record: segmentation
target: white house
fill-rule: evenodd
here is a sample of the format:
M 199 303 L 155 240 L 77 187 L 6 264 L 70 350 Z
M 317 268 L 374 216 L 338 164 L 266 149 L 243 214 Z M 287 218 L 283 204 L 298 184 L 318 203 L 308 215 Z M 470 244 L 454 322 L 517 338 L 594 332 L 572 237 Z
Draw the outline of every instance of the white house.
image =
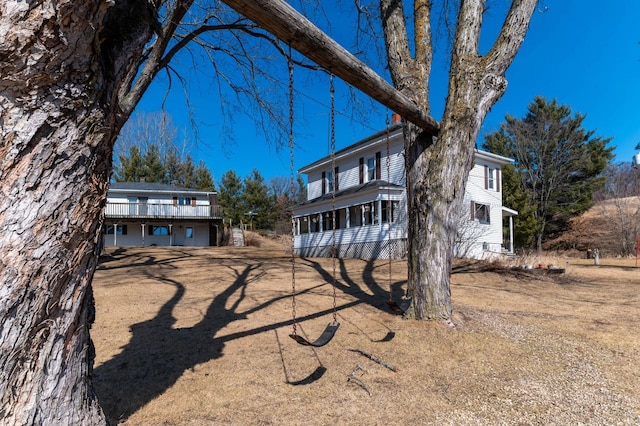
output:
M 401 258 L 406 255 L 407 223 L 404 158 L 404 142 L 401 123 L 394 123 L 389 130 L 382 131 L 336 152 L 333 157 L 328 156 L 301 168 L 299 172 L 307 175 L 307 201 L 295 206 L 293 212 L 295 228 L 294 249 L 298 255 L 313 257 L 328 256 L 334 241 L 338 256 L 349 258 Z M 488 258 L 513 251 L 513 225 L 512 218 L 517 212 L 502 206 L 501 166 L 510 163 L 511 159 L 476 149 L 473 168 L 470 172 L 466 187 L 464 210 L 460 212 L 460 223 L 456 255 L 461 257 Z M 507 221 L 509 232 L 506 244 L 503 235 L 503 217 Z M 333 228 L 333 214 L 335 210 L 335 232 Z
M 186 246 L 218 246 L 218 230 L 222 222 L 222 211 L 217 202 L 217 193 L 213 192 L 194 190 L 166 184 L 139 182 L 119 182 L 110 184 L 105 212 L 105 225 L 103 231 L 103 242 L 105 246 L 141 246 L 156 245 L 169 246 L 173 245 Z

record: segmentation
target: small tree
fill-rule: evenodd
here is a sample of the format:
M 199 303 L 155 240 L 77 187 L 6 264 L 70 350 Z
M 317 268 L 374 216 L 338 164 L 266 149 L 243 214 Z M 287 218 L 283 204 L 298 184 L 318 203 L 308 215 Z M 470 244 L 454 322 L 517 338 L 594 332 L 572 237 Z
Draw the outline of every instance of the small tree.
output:
M 221 178 L 219 185 L 219 203 L 223 210 L 224 218 L 237 225 L 244 219 L 244 213 L 246 213 L 242 199 L 243 187 L 242 182 L 233 170 L 228 170 Z
M 213 179 L 209 170 L 203 160 L 200 160 L 194 172 L 194 180 L 195 180 L 193 188 L 196 189 L 206 191 L 214 191 L 215 187 Z
M 527 115 L 521 120 L 508 115 L 500 131 L 487 135 L 483 147 L 495 153 L 515 158 L 515 175 L 507 174 L 503 178 L 506 188 L 522 190 L 526 193 L 526 203 L 516 203 L 513 207 L 535 206 L 533 210 L 521 212 L 521 219 L 534 226 L 529 227 L 529 234 L 538 251 L 542 251 L 542 244 L 547 238 L 567 229 L 569 219 L 587 210 L 592 204 L 594 191 L 604 184 L 603 172 L 612 157 L 613 147 L 606 147 L 611 139 L 594 136 L 594 132 L 581 128 L 585 116 L 578 113 L 573 116 L 570 107 L 558 104 L 556 100 L 548 102 L 542 97 L 536 97 L 529 106 Z M 515 176 L 520 183 L 510 181 Z
M 472 256 L 474 247 L 478 241 L 482 241 L 484 237 L 489 234 L 489 229 L 488 227 L 469 220 L 470 214 L 470 203 L 464 203 L 464 207 L 455 213 L 457 224 L 457 229 L 455 247 L 455 256 L 459 258 L 466 258 Z
M 244 179 L 243 184 L 242 204 L 245 210 L 245 222 L 249 219 L 246 215 L 252 214 L 253 227 L 259 229 L 267 230 L 273 228 L 278 214 L 276 207 L 276 197 L 265 183 L 263 177 L 257 169 L 255 169 Z
M 617 254 L 624 256 L 635 254 L 635 246 L 637 237 L 640 233 L 640 172 L 628 162 L 609 165 L 605 171 L 606 183 L 602 189 L 597 192 L 595 198 L 599 204 L 599 210 L 609 226 L 606 229 L 610 241 L 615 241 Z

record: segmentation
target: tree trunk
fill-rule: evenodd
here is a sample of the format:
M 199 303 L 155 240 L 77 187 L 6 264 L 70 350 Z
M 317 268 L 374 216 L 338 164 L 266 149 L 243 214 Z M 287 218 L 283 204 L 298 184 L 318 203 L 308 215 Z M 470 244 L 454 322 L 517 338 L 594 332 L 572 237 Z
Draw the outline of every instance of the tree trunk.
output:
M 89 333 L 94 314 L 91 280 L 98 261 L 103 212 L 111 169 L 113 143 L 129 112 L 117 107 L 116 93 L 129 69 L 126 59 L 144 46 L 144 37 L 115 40 L 101 32 L 109 3 L 102 1 L 29 2 L 10 0 L 0 3 L 0 67 L 2 74 L 0 82 L 0 254 L 0 422 L 4 425 L 56 424 L 65 425 L 98 425 L 106 422 L 91 385 L 94 352 Z
M 506 91 L 505 74 L 524 38 L 537 0 L 514 0 L 495 44 L 484 57 L 477 53 L 485 0 L 466 0 L 461 2 L 451 60 L 448 96 L 437 139 L 426 130 L 416 129 L 411 125 L 405 126 L 405 165 L 407 181 L 408 216 L 408 292 L 413 301 L 405 315 L 409 318 L 451 322 L 452 307 L 450 289 L 450 278 L 457 225 L 457 212 L 461 209 L 468 175 L 473 163 L 473 153 L 479 131 L 489 109 Z M 409 96 L 426 111 L 429 111 L 428 90 L 428 73 L 431 63 L 431 48 L 423 44 L 430 44 L 430 1 L 414 0 L 415 58 L 411 56 L 407 40 L 405 18 L 402 2 L 391 0 L 381 0 L 380 5 L 390 70 L 394 85 Z
M 2 296 L 0 311 L 0 336 L 2 344 L 0 382 L 0 416 L 3 424 L 41 424 L 96 425 L 104 421 L 90 382 L 94 353 L 88 330 L 93 319 L 93 300 L 90 283 L 97 263 L 102 214 L 111 166 L 109 144 L 96 124 L 104 121 L 104 113 L 99 109 L 82 107 L 84 96 L 47 100 L 47 95 L 38 95 L 28 100 L 32 104 L 9 108 L 12 130 L 3 134 L 2 152 L 4 157 L 0 170 L 0 227 L 3 231 L 0 237 L 0 285 Z M 51 106 L 51 111 L 41 108 L 43 104 Z

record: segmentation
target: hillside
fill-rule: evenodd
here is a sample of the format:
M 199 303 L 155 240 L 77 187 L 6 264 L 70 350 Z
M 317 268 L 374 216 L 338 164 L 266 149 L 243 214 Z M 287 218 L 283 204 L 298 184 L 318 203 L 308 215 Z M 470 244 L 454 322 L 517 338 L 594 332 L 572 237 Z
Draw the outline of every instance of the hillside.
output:
M 640 230 L 640 196 L 607 200 L 597 204 L 580 216 L 572 219 L 569 231 L 557 238 L 548 242 L 543 247 L 548 250 L 573 249 L 582 252 L 597 248 L 602 256 L 615 256 L 625 249 L 631 255 L 634 251 L 636 235 Z

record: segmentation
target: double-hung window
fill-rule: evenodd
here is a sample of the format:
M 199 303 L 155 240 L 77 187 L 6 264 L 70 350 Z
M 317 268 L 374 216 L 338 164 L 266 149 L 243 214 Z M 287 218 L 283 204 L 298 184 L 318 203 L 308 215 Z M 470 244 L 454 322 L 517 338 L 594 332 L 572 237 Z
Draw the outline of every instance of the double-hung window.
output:
M 376 162 L 374 157 L 372 157 L 367 159 L 367 181 L 370 182 L 376 179 Z
M 471 220 L 478 220 L 479 223 L 484 224 L 490 224 L 490 206 L 486 204 L 476 203 L 472 201 L 471 204 Z

